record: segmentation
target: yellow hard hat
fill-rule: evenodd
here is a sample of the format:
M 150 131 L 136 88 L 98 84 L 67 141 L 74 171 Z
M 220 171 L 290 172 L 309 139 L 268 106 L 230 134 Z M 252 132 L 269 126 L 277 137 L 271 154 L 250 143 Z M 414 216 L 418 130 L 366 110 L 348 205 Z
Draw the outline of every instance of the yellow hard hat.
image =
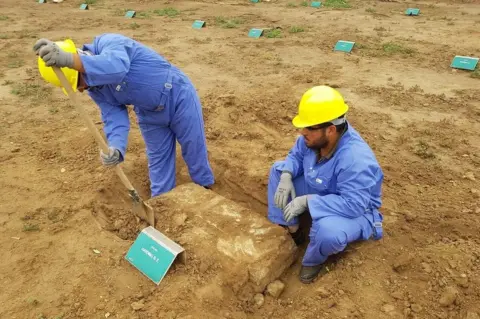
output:
M 61 83 L 51 67 L 46 66 L 42 58 L 39 55 L 38 60 L 38 65 L 39 71 L 44 80 L 48 82 L 53 84 L 58 87 L 62 87 L 63 91 L 66 95 L 67 94 L 66 90 L 62 86 Z M 78 71 L 70 68 L 65 67 L 61 69 L 72 88 L 74 92 L 77 90 L 78 78 Z M 71 39 L 66 39 L 65 41 L 61 41 L 55 42 L 58 46 L 66 52 L 73 53 L 77 53 L 76 47 L 74 43 Z
M 344 101 L 340 93 L 336 90 L 328 86 L 315 86 L 306 91 L 303 95 L 299 104 L 298 110 L 298 114 L 292 121 L 293 125 L 298 128 L 303 128 L 329 122 L 338 118 L 346 113 L 349 107 Z

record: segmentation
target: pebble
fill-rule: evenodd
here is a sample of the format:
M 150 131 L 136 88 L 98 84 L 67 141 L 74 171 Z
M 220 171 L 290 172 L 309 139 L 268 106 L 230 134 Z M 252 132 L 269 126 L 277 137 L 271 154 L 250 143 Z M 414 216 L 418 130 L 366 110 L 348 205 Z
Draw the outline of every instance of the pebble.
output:
M 456 280 L 457 284 L 460 286 L 464 288 L 468 288 L 468 279 L 465 274 L 463 274 L 458 278 Z
M 275 298 L 278 298 L 281 294 L 283 291 L 285 287 L 285 284 L 279 280 L 276 280 L 268 285 L 266 290 L 267 294 Z
M 453 287 L 450 286 L 446 288 L 442 294 L 439 301 L 440 305 L 444 307 L 447 307 L 453 304 L 457 298 L 458 294 L 458 291 Z
M 411 307 L 412 311 L 416 313 L 418 313 L 422 311 L 423 309 L 420 305 L 416 304 L 412 304 Z
M 254 296 L 254 302 L 256 306 L 260 308 L 261 307 L 263 306 L 265 300 L 264 299 L 264 295 L 259 293 Z
M 475 181 L 476 179 L 473 173 L 474 172 L 467 172 L 464 177 L 465 178 L 472 181 Z
M 408 253 L 407 253 L 397 257 L 397 258 L 393 265 L 393 269 L 398 272 L 399 272 L 405 269 L 410 262 L 411 262 L 412 258 Z
M 404 215 L 405 219 L 407 222 L 411 222 L 415 221 L 415 220 L 417 216 L 414 214 L 410 212 L 405 212 Z
M 480 317 L 477 313 L 472 311 L 468 311 L 466 315 L 465 319 L 480 319 Z
M 329 308 L 331 308 L 337 305 L 337 304 L 336 300 L 332 299 L 328 301 L 327 306 Z
M 109 318 L 111 314 L 108 312 L 107 313 L 106 312 L 104 316 L 106 317 L 104 318 Z
M 61 173 L 63 173 L 67 170 L 65 168 L 61 168 L 60 172 L 61 170 Z
M 384 304 L 386 305 L 382 306 L 381 310 L 386 313 L 387 313 L 391 312 L 395 310 L 395 307 L 394 306 L 389 304 Z
M 425 262 L 421 264 L 424 271 L 429 274 L 430 272 L 431 274 L 432 270 L 431 266 L 427 263 L 426 264 Z
M 140 302 L 135 302 L 131 303 L 131 306 L 133 310 L 137 311 L 143 308 L 144 306 L 144 305 L 143 301 L 138 301 Z
M 318 288 L 316 291 L 318 294 L 319 292 L 320 297 L 325 298 L 329 297 L 330 295 L 329 291 L 322 287 Z
M 179 213 L 181 214 L 176 215 L 173 220 L 175 226 L 178 227 L 184 225 L 187 218 L 187 214 L 183 213 Z

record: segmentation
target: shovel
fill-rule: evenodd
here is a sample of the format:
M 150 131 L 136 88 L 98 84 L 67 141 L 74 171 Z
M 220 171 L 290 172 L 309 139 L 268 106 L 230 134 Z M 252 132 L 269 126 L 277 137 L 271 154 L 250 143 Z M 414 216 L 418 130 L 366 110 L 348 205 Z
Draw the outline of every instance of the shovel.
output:
M 85 122 L 90 131 L 104 153 L 108 154 L 109 150 L 108 146 L 99 131 L 95 126 L 93 122 L 86 112 L 82 105 L 78 101 L 68 81 L 62 71 L 57 67 L 52 67 L 56 75 L 65 89 L 71 101 Z M 153 227 L 155 228 L 155 218 L 153 209 L 141 199 L 138 193 L 134 188 L 120 166 L 121 165 L 116 165 L 115 170 L 118 176 L 128 191 L 129 195 L 132 199 L 133 203 L 133 212 L 141 219 L 149 223 Z

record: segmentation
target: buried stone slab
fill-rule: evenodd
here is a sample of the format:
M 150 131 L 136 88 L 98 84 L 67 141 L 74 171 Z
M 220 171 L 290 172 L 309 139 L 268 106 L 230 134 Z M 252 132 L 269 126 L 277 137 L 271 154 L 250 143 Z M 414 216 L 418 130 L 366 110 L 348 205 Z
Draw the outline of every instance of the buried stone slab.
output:
M 296 247 L 292 239 L 282 227 L 273 224 L 265 217 L 265 213 L 252 211 L 212 191 L 192 183 L 187 183 L 179 186 L 169 192 L 148 200 L 156 213 L 157 227 L 162 232 L 170 227 L 170 233 L 174 229 L 172 239 L 180 244 L 185 249 L 188 265 L 190 256 L 195 256 L 195 261 L 206 262 L 219 266 L 215 280 L 232 289 L 236 293 L 258 293 L 264 291 L 267 285 L 279 277 L 293 262 L 296 256 Z M 182 214 L 186 215 L 185 222 L 179 227 L 175 217 Z

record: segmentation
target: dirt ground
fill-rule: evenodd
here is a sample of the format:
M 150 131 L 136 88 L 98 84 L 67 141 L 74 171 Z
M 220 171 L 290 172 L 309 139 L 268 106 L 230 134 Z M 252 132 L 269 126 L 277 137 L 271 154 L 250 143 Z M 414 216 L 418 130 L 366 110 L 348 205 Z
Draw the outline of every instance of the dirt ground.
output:
M 266 0 L 254 5 L 247 0 L 147 1 L 96 0 L 87 11 L 79 10 L 80 1 L 40 4 L 35 1 L 1 0 L 0 5 L 0 239 L 0 318 L 397 318 L 480 318 L 480 141 L 480 73 L 452 70 L 449 65 L 455 55 L 480 57 L 480 2 L 476 0 L 428 1 L 348 1 L 349 8 L 310 8 L 298 0 Z M 208 278 L 218 271 L 229 272 L 191 254 L 188 265 L 176 265 L 158 287 L 127 263 L 123 256 L 142 227 L 132 216 L 121 184 L 112 171 L 104 169 L 99 162 L 97 147 L 80 118 L 61 91 L 42 82 L 31 47 L 41 36 L 57 41 L 71 36 L 78 46 L 103 32 L 119 32 L 148 44 L 186 72 L 198 88 L 203 104 L 209 151 L 217 181 L 216 192 L 266 216 L 266 187 L 270 165 L 286 155 L 298 134 L 290 124 L 302 93 L 312 85 L 327 84 L 340 89 L 351 107 L 350 122 L 372 146 L 385 173 L 384 193 L 385 239 L 350 245 L 346 252 L 329 261 L 329 272 L 309 286 L 297 281 L 301 258 L 280 278 L 287 286 L 278 300 L 266 295 L 264 304 L 258 307 L 249 296 L 235 296 L 220 286 L 204 286 Z M 146 199 L 149 194 L 144 144 L 131 111 L 132 125 L 125 170 Z M 357 42 L 350 55 L 331 50 L 338 39 Z M 174 240 L 179 238 L 182 230 L 165 221 L 157 227 Z M 101 129 L 98 108 L 83 94 L 80 98 Z M 256 40 L 247 37 L 249 28 L 277 29 Z M 178 185 L 190 181 L 180 155 L 178 159 Z M 419 17 L 408 17 L 403 13 L 408 6 L 422 9 Z M 206 20 L 206 28 L 195 30 L 190 27 L 194 19 Z M 138 11 L 135 19 L 123 18 L 125 8 Z M 328 6 L 342 1 L 327 0 Z

